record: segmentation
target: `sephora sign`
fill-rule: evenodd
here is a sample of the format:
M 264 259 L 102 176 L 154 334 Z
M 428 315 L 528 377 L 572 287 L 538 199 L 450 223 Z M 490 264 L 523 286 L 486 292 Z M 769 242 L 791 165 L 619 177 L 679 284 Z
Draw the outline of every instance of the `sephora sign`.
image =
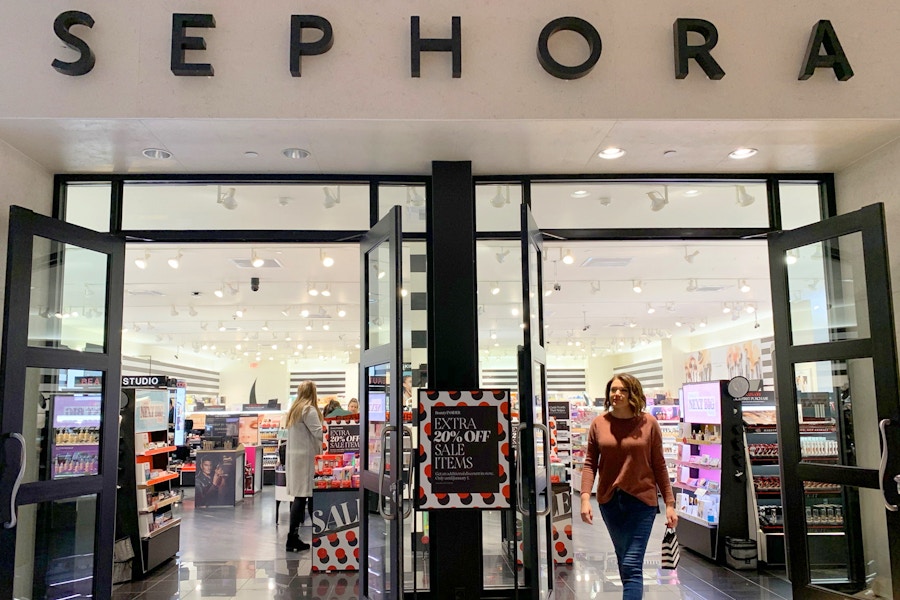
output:
M 590 22 L 576 17 L 567 16 L 555 19 L 544 26 L 536 41 L 537 61 L 548 74 L 561 79 L 577 79 L 588 75 L 601 58 L 602 40 L 599 32 Z M 712 53 L 719 41 L 718 31 L 712 22 L 694 18 L 677 18 L 673 25 L 674 75 L 678 80 L 687 77 L 692 60 L 710 80 L 721 80 L 726 73 Z M 177 76 L 214 76 L 214 66 L 208 63 L 187 61 L 186 51 L 206 51 L 206 41 L 196 30 L 215 28 L 216 22 L 213 14 L 174 13 L 172 17 L 171 44 L 171 72 Z M 799 66 L 799 81 L 808 79 L 819 69 L 831 69 L 838 81 L 845 81 L 853 77 L 853 71 L 830 21 L 821 19 L 812 28 L 803 61 Z M 290 45 L 285 61 L 292 76 L 300 78 L 302 58 L 325 54 L 332 48 L 335 34 L 331 24 L 326 18 L 316 15 L 290 15 Z M 92 48 L 78 33 L 76 26 L 91 28 L 96 22 L 90 14 L 73 10 L 60 13 L 54 21 L 54 31 L 58 38 L 80 55 L 76 61 L 67 62 L 57 59 L 52 62 L 53 68 L 63 75 L 80 76 L 89 73 L 95 66 L 96 58 Z M 453 78 L 462 78 L 462 25 L 460 17 L 452 17 L 450 38 L 421 38 L 420 33 L 420 16 L 410 16 L 410 77 L 420 77 L 421 52 L 448 52 L 451 56 Z M 589 56 L 580 65 L 569 66 L 558 63 L 549 50 L 549 38 L 561 31 L 574 32 L 588 42 Z M 702 43 L 689 44 L 689 34 Z M 304 41 L 305 33 L 314 40 Z

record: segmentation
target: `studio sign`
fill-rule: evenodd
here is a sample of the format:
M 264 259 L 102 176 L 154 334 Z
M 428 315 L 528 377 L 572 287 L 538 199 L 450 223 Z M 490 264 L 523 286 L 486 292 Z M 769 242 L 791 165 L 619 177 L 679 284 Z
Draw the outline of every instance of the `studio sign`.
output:
M 599 60 L 602 49 L 601 36 L 591 23 L 580 18 L 568 16 L 553 20 L 542 29 L 537 42 L 537 60 L 547 73 L 561 79 L 578 79 L 588 74 Z M 718 41 L 718 31 L 711 22 L 700 19 L 678 18 L 673 25 L 675 78 L 687 78 L 690 60 L 695 60 L 709 79 L 720 80 L 726 73 L 711 54 Z M 212 64 L 186 62 L 185 52 L 206 50 L 204 37 L 187 35 L 187 28 L 215 28 L 215 20 L 213 14 L 195 14 L 175 13 L 172 22 L 171 49 L 171 71 L 177 76 L 214 76 Z M 853 77 L 853 71 L 829 20 L 821 20 L 813 27 L 798 79 L 808 80 L 818 68 L 831 68 L 839 82 Z M 325 54 L 332 48 L 334 37 L 331 23 L 323 17 L 315 15 L 291 15 L 289 69 L 293 77 L 301 77 L 301 57 Z M 75 24 L 92 28 L 95 21 L 87 12 L 65 11 L 54 20 L 54 33 L 81 56 L 74 63 L 55 59 L 51 65 L 63 75 L 77 76 L 89 73 L 95 65 L 95 55 L 88 44 L 70 31 Z M 462 39 L 460 17 L 452 17 L 450 38 L 421 38 L 419 16 L 411 16 L 411 53 L 410 57 L 411 77 L 420 77 L 421 52 L 450 52 L 452 57 L 452 78 L 460 78 L 462 73 Z M 589 46 L 589 56 L 581 65 L 571 66 L 562 65 L 552 57 L 548 46 L 550 37 L 559 31 L 570 31 L 582 36 Z M 304 30 L 313 30 L 322 35 L 314 41 L 302 42 Z M 690 33 L 699 35 L 704 42 L 694 45 L 687 43 Z

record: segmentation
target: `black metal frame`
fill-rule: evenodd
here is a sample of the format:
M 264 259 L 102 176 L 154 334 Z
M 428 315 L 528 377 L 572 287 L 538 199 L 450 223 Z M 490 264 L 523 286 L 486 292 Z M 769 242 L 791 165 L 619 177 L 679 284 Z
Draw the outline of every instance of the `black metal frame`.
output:
M 364 598 L 368 587 L 369 570 L 367 549 L 369 512 L 366 491 L 378 493 L 380 503 L 382 489 L 394 490 L 401 485 L 401 469 L 396 467 L 402 463 L 401 447 L 402 433 L 402 346 L 401 245 L 402 241 L 401 210 L 396 206 L 360 240 L 361 306 L 361 344 L 359 372 L 359 397 L 361 401 L 361 427 L 360 528 L 361 547 L 360 558 L 360 595 Z M 368 394 L 368 369 L 374 366 L 389 364 L 391 377 L 389 383 L 388 426 L 393 427 L 393 432 L 389 434 L 387 447 L 382 448 L 382 464 L 390 457 L 394 461 L 384 480 L 378 475 L 368 471 L 368 444 L 361 440 L 367 440 L 369 435 Z M 390 267 L 388 271 L 389 289 L 393 291 L 393 298 L 383 299 L 390 302 L 389 320 L 390 332 L 388 343 L 370 348 L 369 333 L 369 284 L 372 273 L 368 266 L 368 258 L 371 251 L 385 243 L 389 251 Z M 397 594 L 402 593 L 403 578 L 402 493 L 398 497 L 396 492 L 388 503 L 389 509 L 396 518 L 385 522 L 388 526 L 391 554 L 385 564 L 390 569 L 389 586 Z
M 61 481 L 40 481 L 22 484 L 16 504 L 22 505 L 97 494 L 94 554 L 93 589 L 95 597 L 109 597 L 112 590 L 112 569 L 115 521 L 107 516 L 116 513 L 116 471 L 118 448 L 118 420 L 121 373 L 121 347 L 122 299 L 124 292 L 124 240 L 117 236 L 91 231 L 14 205 L 10 210 L 10 220 L 5 299 L 2 364 L 0 368 L 0 388 L 3 397 L 1 434 L 23 430 L 26 373 L 28 368 L 76 368 L 105 372 L 101 392 L 103 400 L 100 451 L 100 474 Z M 107 255 L 105 325 L 105 353 L 94 353 L 47 347 L 29 347 L 28 336 L 34 241 L 35 236 L 84 248 Z M 3 529 L 0 538 L 0 598 L 12 597 L 16 531 Z
M 778 423 L 782 493 L 784 504 L 786 549 L 795 598 L 840 598 L 844 595 L 811 585 L 807 532 L 804 511 L 804 481 L 817 481 L 842 485 L 846 495 L 853 495 L 846 488 L 879 488 L 879 482 L 889 491 L 896 485 L 889 475 L 900 472 L 900 456 L 889 456 L 882 483 L 878 471 L 857 466 L 816 464 L 802 461 L 799 440 L 799 417 L 796 410 L 797 394 L 794 384 L 793 368 L 796 363 L 867 358 L 872 359 L 878 417 L 891 419 L 895 430 L 900 426 L 900 404 L 897 400 L 898 378 L 890 277 L 886 248 L 883 205 L 877 204 L 791 231 L 770 234 L 769 255 L 775 329 L 783 333 L 775 338 L 776 372 L 792 376 L 775 377 L 779 396 Z M 858 232 L 862 234 L 870 337 L 793 347 L 788 274 L 784 259 L 788 250 Z M 900 513 L 885 511 L 891 557 L 893 594 L 900 597 Z M 851 551 L 851 575 L 865 584 L 865 565 L 854 564 Z M 855 498 L 850 497 L 846 520 L 858 519 L 858 506 Z M 860 539 L 849 539 L 849 544 L 858 544 Z

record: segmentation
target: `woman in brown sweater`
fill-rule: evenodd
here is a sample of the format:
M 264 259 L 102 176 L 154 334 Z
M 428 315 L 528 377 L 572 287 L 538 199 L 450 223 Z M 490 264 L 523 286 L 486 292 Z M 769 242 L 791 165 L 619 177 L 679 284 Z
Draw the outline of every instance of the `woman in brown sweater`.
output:
M 658 506 L 657 488 L 665 500 L 667 526 L 675 528 L 678 518 L 662 447 L 661 429 L 652 414 L 642 412 L 646 404 L 641 382 L 630 374 L 619 374 L 609 381 L 606 388 L 605 413 L 596 417 L 591 424 L 581 484 L 581 516 L 584 523 L 593 524 L 593 516 L 590 499 L 595 476 L 599 476 L 596 495 L 601 515 L 607 527 L 615 549 L 623 591 L 622 600 L 640 600 L 643 596 L 643 560 Z

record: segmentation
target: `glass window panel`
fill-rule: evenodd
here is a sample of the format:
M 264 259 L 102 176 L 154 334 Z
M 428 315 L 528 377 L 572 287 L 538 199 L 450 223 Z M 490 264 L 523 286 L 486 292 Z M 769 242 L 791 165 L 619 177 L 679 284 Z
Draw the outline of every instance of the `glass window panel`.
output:
M 123 230 L 239 230 L 251 227 L 258 230 L 341 230 L 364 231 L 369 229 L 369 187 L 367 183 L 325 183 L 283 185 L 261 184 L 166 184 L 126 183 L 123 193 Z
M 366 524 L 366 548 L 368 563 L 368 570 L 366 574 L 366 597 L 373 599 L 383 599 L 392 598 L 391 589 L 391 571 L 393 567 L 391 555 L 392 549 L 389 522 L 382 518 L 379 512 L 370 510 L 367 518 L 362 521 Z M 384 500 L 378 494 L 369 490 L 365 490 L 366 498 L 365 506 L 374 507 Z
M 17 598 L 88 598 L 92 596 L 97 498 L 95 494 L 79 497 L 19 506 L 16 540 L 16 565 L 13 596 Z
M 65 220 L 70 223 L 101 232 L 108 232 L 111 209 L 111 184 L 107 182 L 102 183 L 68 183 L 65 187 Z
M 100 384 L 104 373 L 75 369 L 28 368 L 26 372 L 26 394 L 24 426 L 23 436 L 34 442 L 27 444 L 26 469 L 23 483 L 50 480 L 59 480 L 74 477 L 96 475 L 100 472 L 100 442 L 103 405 Z
M 403 246 L 403 259 L 402 264 L 403 276 L 402 305 L 403 309 L 402 358 L 404 365 L 404 376 L 411 376 L 412 401 L 412 406 L 417 406 L 417 389 L 427 387 L 427 363 L 428 359 L 427 338 L 428 329 L 426 253 L 426 243 L 422 241 L 404 241 Z
M 391 303 L 395 301 L 395 296 L 392 292 L 390 272 L 391 267 L 390 248 L 386 242 L 380 244 L 371 250 L 367 256 L 367 306 L 363 309 L 368 311 L 367 325 L 368 331 L 367 348 L 374 348 L 391 342 Z
M 103 352 L 105 348 L 104 326 L 105 322 L 106 281 L 108 266 L 108 255 L 36 236 L 34 241 L 28 336 L 29 346 L 65 348 L 89 352 Z
M 800 345 L 870 337 L 869 330 L 864 258 L 861 233 L 855 233 L 789 250 L 786 255 L 791 321 L 792 344 Z
M 872 400 L 875 396 L 875 387 L 873 365 L 870 357 L 845 361 L 825 361 L 794 364 L 794 373 L 797 390 L 800 430 L 799 441 L 802 461 L 863 467 L 875 470 L 879 468 L 881 454 L 878 436 L 874 434 L 878 427 L 877 403 Z M 868 435 L 856 435 L 857 432 L 872 432 Z M 853 402 L 854 397 L 865 401 Z
M 527 316 L 531 337 L 531 342 L 532 346 L 543 346 L 543 332 L 540 320 L 540 308 L 543 301 L 543 294 L 540 287 L 539 270 L 541 259 L 536 248 L 533 244 L 529 244 L 528 248 L 529 256 L 528 260 L 529 278 L 529 297 L 531 314 Z
M 390 403 L 390 370 L 389 365 L 380 365 L 367 368 L 366 397 L 363 404 L 367 413 L 368 424 L 367 441 L 367 470 L 377 472 L 381 469 L 382 462 L 382 454 L 387 450 L 383 448 L 382 433 L 387 422 Z
M 820 186 L 818 181 L 813 182 L 779 183 L 779 190 L 781 213 L 781 225 L 783 230 L 790 230 L 822 220 L 821 209 Z
M 882 493 L 878 490 L 847 487 L 829 483 L 804 481 L 805 516 L 807 531 L 807 547 L 811 585 L 837 592 L 846 597 L 864 597 L 891 598 L 891 576 L 887 526 Z
M 402 227 L 404 232 L 426 232 L 426 189 L 424 185 L 380 185 L 379 190 L 379 219 L 384 217 L 394 205 L 405 207 L 402 214 Z
M 516 348 L 524 342 L 521 326 L 522 289 L 521 264 L 521 243 L 514 241 L 492 241 L 476 242 L 476 264 L 478 279 L 478 343 L 481 367 L 480 372 L 482 388 L 508 387 L 493 377 L 501 370 L 517 369 Z
M 631 228 L 712 228 L 717 227 L 768 228 L 768 207 L 765 182 L 743 182 L 685 182 L 681 183 L 627 182 L 561 182 L 533 184 L 531 200 L 535 220 L 544 229 L 569 229 L 592 228 L 608 229 Z
M 522 186 L 507 184 L 483 184 L 475 187 L 476 230 L 481 232 L 496 231 L 519 231 L 521 226 L 520 206 L 522 202 Z

